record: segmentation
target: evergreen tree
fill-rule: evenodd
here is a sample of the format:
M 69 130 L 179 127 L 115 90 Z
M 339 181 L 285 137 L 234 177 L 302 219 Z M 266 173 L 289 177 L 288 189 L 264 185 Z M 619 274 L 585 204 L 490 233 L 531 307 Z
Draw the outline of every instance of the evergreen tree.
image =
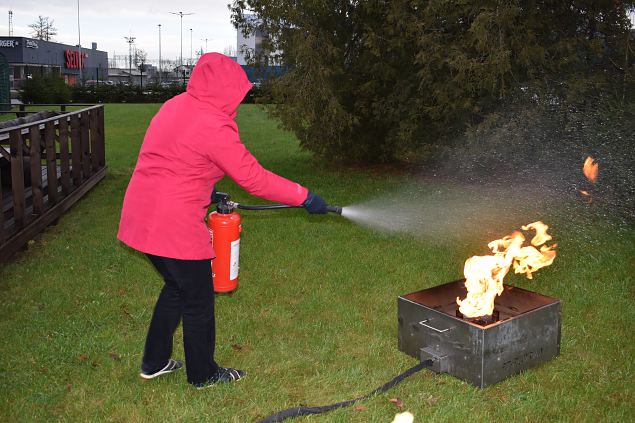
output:
M 388 161 L 424 144 L 438 144 L 482 120 L 508 97 L 520 94 L 542 101 L 582 101 L 593 92 L 625 97 L 632 82 L 632 65 L 626 51 L 633 48 L 627 11 L 632 9 L 633 3 L 616 0 L 522 1 L 485 0 L 478 2 L 450 2 L 442 0 L 385 0 L 363 1 L 337 0 L 237 0 L 231 7 L 234 24 L 246 34 L 258 31 L 268 35 L 261 52 L 248 52 L 250 60 L 261 65 L 280 60 L 287 68 L 286 74 L 270 81 L 272 110 L 286 128 L 295 132 L 304 148 L 323 156 L 359 161 Z

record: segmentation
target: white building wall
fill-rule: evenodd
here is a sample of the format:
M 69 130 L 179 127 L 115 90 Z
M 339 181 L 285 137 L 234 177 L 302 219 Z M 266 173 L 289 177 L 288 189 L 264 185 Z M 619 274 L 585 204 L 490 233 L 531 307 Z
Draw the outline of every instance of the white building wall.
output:
M 244 52 L 244 48 L 255 50 L 256 48 L 256 35 L 252 33 L 247 37 L 245 37 L 239 28 L 237 31 L 237 60 L 238 64 L 243 65 L 247 65 Z M 257 20 L 257 15 L 246 15 L 247 20 Z

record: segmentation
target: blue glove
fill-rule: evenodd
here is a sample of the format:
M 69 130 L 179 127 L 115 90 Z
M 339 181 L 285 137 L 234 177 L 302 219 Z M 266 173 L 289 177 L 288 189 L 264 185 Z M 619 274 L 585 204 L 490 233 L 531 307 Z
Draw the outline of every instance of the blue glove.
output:
M 320 197 L 314 193 L 309 191 L 307 198 L 302 205 L 307 211 L 308 213 L 315 214 L 324 214 L 328 213 L 327 207 L 327 203 Z

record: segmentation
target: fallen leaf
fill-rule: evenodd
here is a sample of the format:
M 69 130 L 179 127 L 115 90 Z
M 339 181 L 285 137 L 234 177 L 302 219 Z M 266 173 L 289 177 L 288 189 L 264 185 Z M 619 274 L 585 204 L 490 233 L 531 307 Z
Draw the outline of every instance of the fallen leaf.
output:
M 72 385 L 71 384 L 67 384 L 66 386 L 66 390 L 69 392 L 71 391 L 72 387 Z
M 94 368 L 96 368 L 98 364 L 97 361 L 98 360 L 94 360 L 91 362 L 91 366 Z
M 368 408 L 363 405 L 358 405 L 353 408 L 357 411 L 364 411 Z
M 391 398 L 390 400 L 389 398 L 389 402 L 394 403 L 397 408 L 402 409 L 403 407 L 403 401 L 398 398 Z
M 110 358 L 116 361 L 121 361 L 121 356 L 119 354 L 112 352 L 109 353 Z
M 123 296 L 126 292 L 127 291 L 123 288 L 119 288 L 117 292 L 119 294 L 117 295 Z
M 232 348 L 237 351 L 239 351 L 243 349 L 243 346 L 239 344 L 232 344 Z
M 88 360 L 88 356 L 86 354 L 82 354 L 78 356 L 78 360 L 81 362 Z

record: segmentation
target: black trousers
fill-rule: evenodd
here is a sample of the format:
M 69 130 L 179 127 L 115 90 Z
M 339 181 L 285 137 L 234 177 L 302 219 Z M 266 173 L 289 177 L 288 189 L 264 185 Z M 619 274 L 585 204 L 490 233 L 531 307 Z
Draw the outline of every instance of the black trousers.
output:
M 193 384 L 205 382 L 218 371 L 218 365 L 214 360 L 215 338 L 214 297 L 210 260 L 181 260 L 150 255 L 148 254 L 149 259 L 163 278 L 165 282 L 155 306 L 146 341 L 142 365 L 142 371 L 152 372 L 162 369 L 171 357 L 173 344 L 173 335 L 181 319 L 183 323 L 183 337 L 187 378 L 188 382 Z

